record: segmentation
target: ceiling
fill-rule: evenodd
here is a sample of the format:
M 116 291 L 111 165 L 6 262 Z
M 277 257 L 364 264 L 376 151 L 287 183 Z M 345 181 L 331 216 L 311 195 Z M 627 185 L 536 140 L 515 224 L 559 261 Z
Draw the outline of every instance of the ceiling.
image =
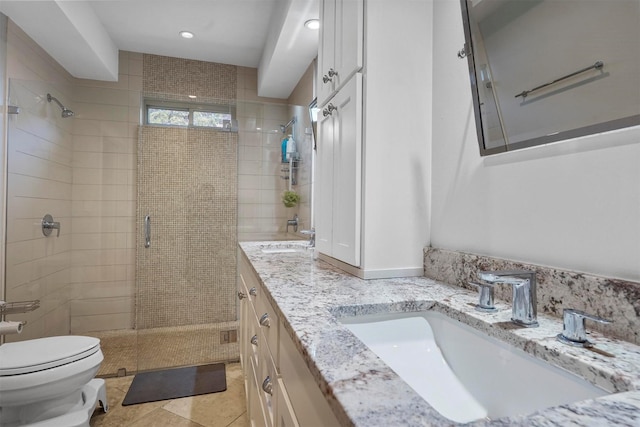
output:
M 147 53 L 258 68 L 258 95 L 267 97 L 287 98 L 317 53 L 318 31 L 306 29 L 303 25 L 306 20 L 318 17 L 318 0 L 46 0 L 40 1 L 0 0 L 0 11 L 12 20 L 75 77 L 102 80 L 116 81 L 118 76 L 118 50 Z M 184 29 L 196 34 L 193 39 L 185 39 L 178 35 Z

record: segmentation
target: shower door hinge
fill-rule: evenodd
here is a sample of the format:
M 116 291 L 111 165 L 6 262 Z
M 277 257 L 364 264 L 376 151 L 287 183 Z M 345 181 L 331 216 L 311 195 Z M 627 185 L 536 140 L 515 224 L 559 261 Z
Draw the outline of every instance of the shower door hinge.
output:
M 7 113 L 10 114 L 16 114 L 16 115 L 20 113 L 20 107 L 11 105 L 8 105 L 7 108 Z

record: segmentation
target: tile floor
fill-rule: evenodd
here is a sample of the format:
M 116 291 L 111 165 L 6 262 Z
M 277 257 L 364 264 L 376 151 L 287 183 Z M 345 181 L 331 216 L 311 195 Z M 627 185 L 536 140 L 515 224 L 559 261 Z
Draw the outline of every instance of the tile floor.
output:
M 91 418 L 91 427 L 201 427 L 247 427 L 249 424 L 246 410 L 244 385 L 241 367 L 239 363 L 226 364 L 227 390 L 223 392 L 123 407 L 121 404 L 134 377 L 130 376 L 106 379 L 109 409 L 106 414 L 98 407 Z

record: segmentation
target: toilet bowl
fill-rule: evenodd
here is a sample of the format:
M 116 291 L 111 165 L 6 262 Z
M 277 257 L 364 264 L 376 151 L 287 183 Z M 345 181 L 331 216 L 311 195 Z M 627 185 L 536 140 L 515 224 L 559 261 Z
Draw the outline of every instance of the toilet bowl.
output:
M 23 425 L 52 426 L 89 426 L 89 418 L 99 399 L 104 410 L 107 410 L 106 394 L 103 380 L 94 378 L 103 359 L 99 339 L 80 336 L 58 336 L 5 344 L 0 346 L 0 427 L 10 427 Z

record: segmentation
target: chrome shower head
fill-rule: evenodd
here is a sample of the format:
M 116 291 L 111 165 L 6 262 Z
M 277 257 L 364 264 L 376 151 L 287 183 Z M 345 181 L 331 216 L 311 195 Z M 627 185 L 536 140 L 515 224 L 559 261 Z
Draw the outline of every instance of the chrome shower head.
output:
M 70 117 L 74 116 L 74 112 L 72 110 L 68 109 L 63 105 L 62 105 L 58 99 L 52 96 L 48 93 L 47 96 L 47 100 L 48 102 L 55 101 L 59 106 L 62 110 L 61 116 L 64 118 Z

